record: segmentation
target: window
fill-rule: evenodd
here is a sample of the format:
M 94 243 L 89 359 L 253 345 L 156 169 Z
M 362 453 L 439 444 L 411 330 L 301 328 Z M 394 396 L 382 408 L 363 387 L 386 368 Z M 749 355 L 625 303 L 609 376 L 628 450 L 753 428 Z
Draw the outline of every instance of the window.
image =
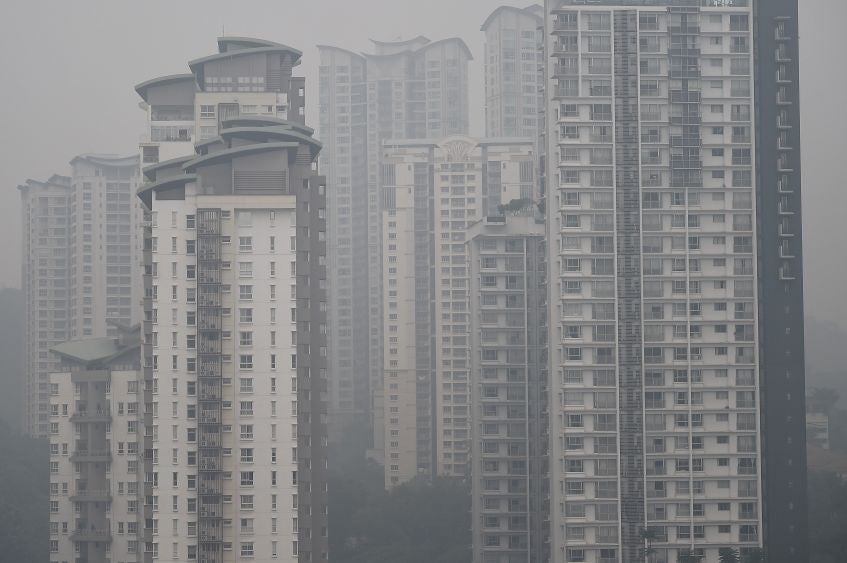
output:
M 253 277 L 253 266 L 252 262 L 239 262 L 239 275 L 242 277 Z
M 252 236 L 239 236 L 239 252 L 249 252 L 253 250 Z
M 253 285 L 239 285 L 239 299 L 244 300 L 252 300 L 253 296 Z
M 253 323 L 253 312 L 252 308 L 240 308 L 239 311 L 239 322 L 244 323 Z
M 254 452 L 253 448 L 240 448 L 240 461 L 243 463 L 252 463 L 254 460 Z

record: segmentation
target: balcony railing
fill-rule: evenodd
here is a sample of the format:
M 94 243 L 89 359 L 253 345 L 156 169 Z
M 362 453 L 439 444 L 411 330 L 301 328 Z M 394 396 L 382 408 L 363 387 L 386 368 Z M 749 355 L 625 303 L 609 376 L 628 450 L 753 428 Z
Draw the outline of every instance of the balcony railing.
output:
M 70 458 L 72 462 L 81 461 L 89 461 L 94 462 L 107 461 L 111 460 L 111 454 L 109 450 L 86 450 L 76 450 L 71 454 Z
M 79 528 L 72 531 L 70 538 L 72 541 L 91 542 L 111 542 L 111 532 L 107 529 L 101 529 L 92 527 L 87 529 L 83 528 Z

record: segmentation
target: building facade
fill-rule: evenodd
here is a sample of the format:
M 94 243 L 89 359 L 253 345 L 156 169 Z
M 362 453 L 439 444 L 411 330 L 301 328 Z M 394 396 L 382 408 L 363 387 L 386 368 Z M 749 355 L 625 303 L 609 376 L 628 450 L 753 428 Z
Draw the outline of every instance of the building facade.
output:
M 485 86 L 485 129 L 487 137 L 516 137 L 537 138 L 539 129 L 545 125 L 539 117 L 539 105 L 543 104 L 543 97 L 539 96 L 539 91 L 542 87 L 542 75 L 539 71 L 542 62 L 539 56 L 539 46 L 543 32 L 544 10 L 539 4 L 523 8 L 502 6 L 493 11 L 480 28 L 485 34 L 484 74 Z
M 471 465 L 473 560 L 483 563 L 507 563 L 511 561 L 550 562 L 549 526 L 548 443 L 549 439 L 547 349 L 547 290 L 545 229 L 542 218 L 533 207 L 528 214 L 486 217 L 469 228 L 467 237 L 470 271 L 470 325 Z
M 143 445 L 144 405 L 142 398 L 143 377 L 140 367 L 140 327 L 131 328 L 118 324 L 111 324 L 115 336 L 68 341 L 52 348 L 61 370 L 50 375 L 50 561 L 73 561 L 134 563 L 151 560 L 149 554 L 145 554 Z
M 461 135 L 438 140 L 398 140 L 385 142 L 381 173 L 383 220 L 384 361 L 385 475 L 388 488 L 418 476 L 466 476 L 469 470 L 470 390 L 469 386 L 470 354 L 469 271 L 466 239 L 468 226 L 488 215 L 500 215 L 503 205 L 530 206 L 533 196 L 534 145 L 531 140 L 509 139 L 476 140 Z
M 218 40 L 219 53 L 189 62 L 195 87 L 189 89 L 183 78 L 148 81 L 138 88 L 153 114 L 162 104 L 191 109 L 198 138 L 193 152 L 145 167 L 146 183 L 138 193 L 149 215 L 145 249 L 145 313 L 143 354 L 147 401 L 153 408 L 147 419 L 146 470 L 152 477 L 147 483 L 148 551 L 160 557 L 217 562 L 244 560 L 327 561 L 327 444 L 326 197 L 324 177 L 317 175 L 316 158 L 321 147 L 305 124 L 304 79 L 291 74 L 302 53 L 286 45 L 248 38 L 225 37 Z M 160 144 L 158 149 L 179 150 L 178 145 Z
M 69 305 L 70 339 L 117 335 L 117 325 L 132 325 L 140 320 L 142 286 L 140 282 L 142 245 L 140 224 L 142 217 L 141 204 L 134 195 L 139 185 L 139 160 L 137 156 L 119 157 L 107 155 L 84 154 L 72 159 L 72 190 L 70 195 L 69 268 Z
M 327 202 L 328 218 L 328 262 L 331 266 L 329 294 L 330 346 L 333 351 L 329 367 L 331 440 L 348 439 L 351 428 L 365 433 L 367 442 L 371 441 L 369 429 L 372 425 L 369 352 L 370 340 L 370 285 L 374 280 L 369 261 L 368 232 L 372 211 L 368 196 L 367 147 L 367 64 L 364 56 L 336 47 L 319 46 L 321 59 L 319 85 L 320 108 L 319 137 L 324 145 L 320 158 L 321 168 L 330 187 Z
M 373 437 L 370 442 L 372 457 L 383 458 L 382 369 L 383 354 L 381 268 L 380 161 L 383 142 L 389 139 L 425 139 L 467 133 L 469 125 L 468 64 L 472 57 L 465 43 L 457 37 L 433 42 L 421 36 L 410 40 L 390 42 L 374 41 L 374 53 L 358 55 L 335 47 L 321 45 L 320 94 L 320 137 L 328 147 L 321 163 L 331 185 L 329 228 L 335 254 L 330 282 L 335 318 L 330 326 L 337 356 L 331 370 L 331 403 L 337 428 L 343 428 L 346 421 L 363 418 L 360 412 L 371 413 L 366 423 Z
M 791 401 L 802 381 L 802 322 L 795 316 L 802 307 L 798 245 L 788 240 L 799 232 L 796 88 L 796 3 L 695 0 L 592 2 L 557 0 L 547 3 L 548 185 L 547 209 L 550 313 L 552 557 L 566 561 L 640 561 L 666 562 L 690 553 L 717 562 L 719 547 L 735 547 L 746 553 L 767 545 L 768 560 L 787 561 L 806 557 L 805 477 L 802 391 Z
M 23 234 L 22 239 L 22 287 L 24 292 L 26 318 L 23 411 L 22 430 L 32 436 L 46 436 L 49 432 L 49 383 L 50 373 L 58 370 L 58 364 L 49 351 L 52 347 L 68 340 L 69 328 L 68 311 L 69 307 L 68 272 L 69 249 L 68 240 L 68 211 L 72 184 L 69 176 L 55 175 L 45 182 L 30 180 L 18 187 L 21 193 Z
M 23 428 L 29 435 L 47 437 L 49 428 L 49 376 L 59 366 L 48 350 L 70 339 L 106 336 L 116 331 L 106 321 L 129 324 L 137 319 L 137 307 L 140 297 L 140 240 L 135 233 L 140 221 L 140 211 L 132 196 L 139 183 L 138 158 L 109 155 L 79 155 L 71 161 L 72 172 L 70 176 L 55 175 L 45 182 L 30 180 L 19 187 L 24 217 L 22 283 L 26 297 L 26 347 L 24 412 Z

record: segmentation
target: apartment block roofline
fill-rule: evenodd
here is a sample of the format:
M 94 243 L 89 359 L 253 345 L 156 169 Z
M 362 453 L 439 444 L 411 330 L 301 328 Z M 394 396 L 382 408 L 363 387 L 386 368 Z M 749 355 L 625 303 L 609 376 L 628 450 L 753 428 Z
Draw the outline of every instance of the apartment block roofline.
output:
M 54 346 L 50 351 L 65 359 L 86 365 L 107 362 L 129 352 L 140 349 L 141 344 L 140 333 L 140 325 L 129 327 L 122 325 L 117 325 L 124 338 L 111 338 L 107 337 L 72 340 Z
M 153 164 L 142 168 L 142 172 L 147 179 L 151 180 L 155 180 L 158 171 L 169 168 L 180 168 L 186 162 L 195 158 L 195 155 L 185 155 Z
M 292 67 L 300 64 L 301 51 L 282 45 L 277 46 L 250 48 L 241 49 L 234 51 L 229 51 L 210 55 L 189 61 L 189 67 L 193 74 L 199 77 L 202 73 L 202 67 L 207 63 L 227 59 L 250 55 L 266 53 L 284 53 L 292 55 Z
M 266 142 L 257 144 L 225 149 L 211 154 L 200 156 L 191 160 L 183 165 L 183 169 L 188 172 L 194 171 L 199 168 L 216 164 L 230 159 L 234 157 L 259 154 L 282 149 L 295 149 L 299 147 L 299 143 L 293 142 Z
M 223 142 L 233 137 L 262 142 L 266 141 L 270 138 L 306 143 L 310 147 L 312 155 L 312 160 L 316 159 L 322 147 L 321 143 L 309 135 L 297 131 L 292 128 L 284 126 L 272 126 L 268 127 L 231 127 L 222 129 L 219 137 Z
M 184 186 L 186 183 L 194 181 L 198 178 L 196 174 L 178 174 L 173 176 L 169 176 L 162 179 L 144 184 L 137 190 L 136 194 L 149 209 L 152 204 L 152 193 L 156 191 L 164 191 Z
M 533 4 L 524 8 L 520 8 L 512 6 L 501 6 L 495 9 L 485 20 L 480 29 L 482 31 L 486 31 L 493 21 L 497 17 L 504 12 L 513 12 L 522 14 L 536 19 L 540 24 L 543 20 L 543 7 L 537 4 Z
M 416 36 L 416 37 L 405 40 L 394 40 L 384 41 L 371 38 L 369 40 L 377 46 L 392 46 L 397 47 L 405 45 L 409 45 L 417 42 L 430 43 L 430 41 L 428 37 L 421 35 Z
M 324 44 L 315 45 L 319 51 L 324 50 L 332 50 L 341 52 L 355 57 L 363 60 L 366 58 L 364 54 L 355 52 L 344 48 L 332 45 Z
M 228 128 L 243 127 L 256 127 L 281 126 L 298 131 L 307 135 L 314 135 L 314 129 L 296 122 L 271 116 L 241 115 L 223 120 L 221 124 L 224 129 Z
M 525 137 L 476 137 L 464 135 L 453 135 L 448 137 L 438 138 L 410 139 L 388 139 L 383 141 L 383 147 L 398 147 L 407 146 L 412 147 L 416 146 L 421 147 L 435 147 L 443 145 L 451 141 L 462 141 L 471 143 L 481 146 L 514 145 L 518 144 L 535 145 L 535 140 Z
M 395 57 L 395 56 L 421 53 L 429 49 L 442 44 L 456 41 L 466 54 L 469 60 L 473 60 L 473 56 L 470 49 L 462 38 L 458 37 L 450 37 L 434 41 L 430 41 L 427 39 L 427 43 L 423 44 L 416 48 L 410 48 L 395 52 L 385 53 L 363 53 L 362 56 L 375 59 Z M 370 39 L 378 46 L 400 46 L 410 44 L 413 40 L 398 42 L 380 42 Z M 417 39 L 426 39 L 426 38 L 420 35 Z
M 222 36 L 217 39 L 219 53 L 231 53 L 235 51 L 269 47 L 282 48 L 302 56 L 302 52 L 290 46 L 264 39 L 239 36 Z
M 48 186 L 66 188 L 71 188 L 71 178 L 63 175 L 55 174 L 45 181 L 41 181 L 32 179 L 28 179 L 22 184 L 18 185 L 18 189 L 23 192 L 26 191 L 32 187 L 39 186 Z
M 147 95 L 150 88 L 155 86 L 158 87 L 181 82 L 191 82 L 196 83 L 194 74 L 186 73 L 181 74 L 175 74 L 162 76 L 147 80 L 138 84 L 134 87 L 135 90 L 144 101 L 147 102 Z
M 89 162 L 98 166 L 119 167 L 138 166 L 139 162 L 139 157 L 137 154 L 125 156 L 105 154 L 99 154 L 89 153 L 75 156 L 69 163 L 73 165 L 81 161 Z

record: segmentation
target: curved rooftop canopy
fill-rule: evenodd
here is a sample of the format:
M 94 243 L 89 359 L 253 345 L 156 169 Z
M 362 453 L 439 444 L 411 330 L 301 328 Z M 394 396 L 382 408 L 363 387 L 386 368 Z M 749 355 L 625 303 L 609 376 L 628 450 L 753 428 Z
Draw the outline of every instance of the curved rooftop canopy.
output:
M 302 55 L 300 51 L 279 43 L 267 40 L 256 38 L 233 36 L 222 36 L 217 39 L 219 53 L 223 53 L 246 49 L 250 49 L 266 47 L 281 47 L 298 53 Z
M 210 62 L 238 57 L 264 53 L 285 53 L 293 55 L 292 67 L 298 65 L 302 54 L 299 50 L 280 44 L 275 44 L 271 46 L 265 46 L 253 48 L 246 48 L 223 52 L 192 60 L 188 64 L 192 72 L 199 80 L 203 65 Z
M 283 149 L 299 148 L 299 143 L 295 142 L 268 142 L 231 148 L 206 155 L 199 156 L 187 162 L 183 165 L 183 169 L 187 172 L 192 172 L 201 167 L 208 166 L 232 159 L 232 158 Z
M 534 18 L 540 23 L 543 19 L 543 8 L 539 5 L 531 5 L 524 8 L 519 8 L 512 6 L 501 6 L 495 9 L 485 20 L 481 27 L 481 31 L 485 31 L 498 16 L 505 12 L 510 12 L 519 13 Z
M 316 46 L 319 50 L 327 50 L 338 51 L 348 55 L 355 58 L 364 60 L 364 56 L 360 53 L 355 52 L 344 48 L 332 45 L 324 44 L 319 44 Z
M 28 190 L 30 188 L 36 186 L 50 186 L 64 188 L 71 188 L 71 178 L 69 177 L 55 174 L 45 181 L 41 181 L 32 179 L 27 179 L 24 183 L 19 185 L 18 189 L 22 191 Z
M 194 158 L 196 155 L 186 155 L 152 164 L 142 169 L 144 176 L 150 179 L 154 179 L 157 172 L 164 169 L 173 168 L 181 169 L 184 163 Z
M 142 201 L 149 210 L 152 204 L 152 195 L 155 191 L 175 189 L 185 185 L 186 183 L 197 180 L 197 174 L 178 174 L 176 175 L 167 177 L 160 180 L 144 184 L 137 190 L 136 194 Z
M 463 39 L 457 37 L 453 37 L 435 41 L 427 44 L 421 47 L 419 51 L 424 51 L 444 43 L 454 42 L 458 42 L 459 45 L 465 53 L 468 59 L 469 60 L 473 60 L 473 56 L 469 48 Z
M 114 167 L 121 167 L 138 166 L 139 162 L 139 158 L 138 154 L 125 156 L 102 154 L 82 154 L 73 158 L 70 162 L 71 166 L 80 161 L 86 161 L 99 166 Z
M 193 74 L 173 74 L 154 78 L 143 82 L 135 86 L 135 90 L 146 103 L 149 89 L 153 87 L 163 86 L 183 82 L 195 82 L 195 78 Z
M 221 130 L 220 135 L 223 139 L 234 137 L 262 142 L 266 141 L 271 138 L 293 142 L 299 144 L 304 143 L 309 146 L 311 153 L 312 159 L 316 158 L 323 145 L 316 139 L 295 129 L 285 126 L 260 127 L 232 127 Z
M 305 134 L 310 135 L 314 133 L 313 129 L 299 123 L 271 116 L 262 116 L 241 115 L 226 119 L 221 123 L 224 129 L 232 127 L 246 127 L 269 126 L 283 126 L 300 131 Z

